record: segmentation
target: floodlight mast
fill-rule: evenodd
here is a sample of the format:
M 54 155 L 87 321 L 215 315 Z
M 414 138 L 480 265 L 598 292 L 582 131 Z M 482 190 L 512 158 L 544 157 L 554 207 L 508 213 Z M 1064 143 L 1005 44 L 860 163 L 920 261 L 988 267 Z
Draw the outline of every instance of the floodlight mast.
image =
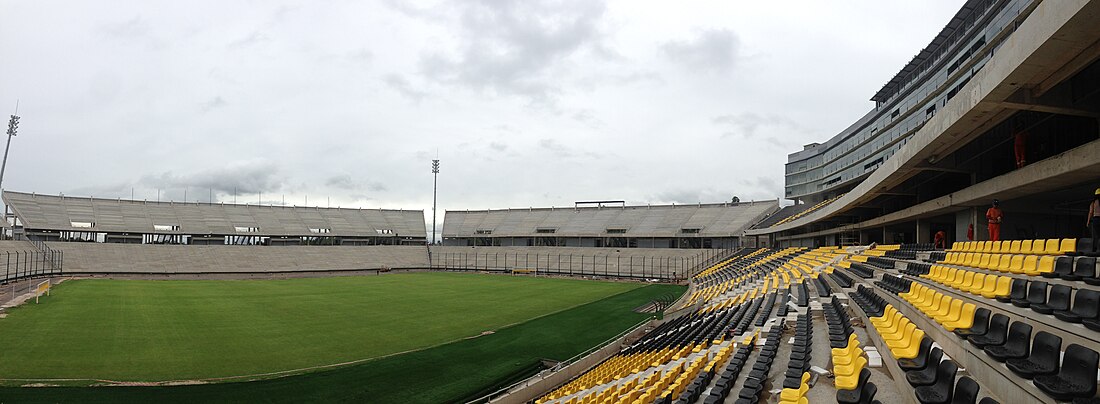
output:
M 433 217 L 432 223 L 433 225 L 432 234 L 432 238 L 428 244 L 434 244 L 436 239 L 436 229 L 437 207 L 437 186 L 438 180 L 437 180 L 439 171 L 440 163 L 440 159 L 433 159 L 432 162 L 433 184 L 433 209 L 432 207 Z
M 14 114 L 10 116 L 7 132 L 8 137 L 2 164 L 0 162 L 0 190 L 2 190 L 2 185 L 4 174 L 6 170 L 6 163 L 10 148 L 11 138 L 17 135 L 19 121 L 20 117 Z

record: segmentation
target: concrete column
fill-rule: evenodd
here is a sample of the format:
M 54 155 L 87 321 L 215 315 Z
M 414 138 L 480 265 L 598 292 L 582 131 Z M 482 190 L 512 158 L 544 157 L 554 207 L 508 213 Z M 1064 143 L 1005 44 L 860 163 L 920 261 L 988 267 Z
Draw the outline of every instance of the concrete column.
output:
M 916 222 L 916 238 L 915 236 L 916 243 L 931 243 L 931 234 L 930 236 L 931 229 L 930 224 L 928 220 L 918 219 Z

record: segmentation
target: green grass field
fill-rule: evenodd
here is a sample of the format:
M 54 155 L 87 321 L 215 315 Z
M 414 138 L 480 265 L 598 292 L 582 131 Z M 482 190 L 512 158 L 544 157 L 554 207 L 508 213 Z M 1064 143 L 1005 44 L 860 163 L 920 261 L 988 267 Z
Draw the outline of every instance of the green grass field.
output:
M 638 284 L 442 273 L 418 273 L 368 277 L 347 277 L 246 281 L 150 281 L 82 280 L 62 283 L 43 304 L 21 306 L 0 322 L 0 341 L 4 341 L 4 360 L 0 361 L 0 379 L 46 379 L 61 378 L 151 381 L 216 378 L 284 371 L 361 360 L 437 345 L 635 289 Z
M 481 395 L 489 387 L 527 374 L 543 358 L 558 359 L 569 358 L 615 335 L 647 317 L 630 310 L 666 293 L 682 293 L 685 287 L 668 285 L 649 285 L 502 329 L 493 334 L 473 339 L 462 339 L 451 343 L 341 368 L 286 377 L 249 382 L 166 387 L 73 387 L 39 388 L 0 387 L 0 402 L 37 403 L 90 403 L 155 402 L 159 404 L 202 402 L 254 402 L 277 403 L 330 402 L 409 403 L 439 403 L 462 402 Z

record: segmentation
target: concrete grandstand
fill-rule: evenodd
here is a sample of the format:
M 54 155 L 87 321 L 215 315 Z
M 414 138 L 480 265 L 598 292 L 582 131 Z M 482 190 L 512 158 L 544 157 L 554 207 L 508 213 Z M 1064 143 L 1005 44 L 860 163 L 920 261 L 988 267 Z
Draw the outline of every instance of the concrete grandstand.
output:
M 347 209 L 333 208 L 269 206 L 236 204 L 184 202 L 153 202 L 132 200 L 46 195 L 5 191 L 2 196 L 14 221 L 13 238 L 46 241 L 80 241 L 145 244 L 258 245 L 422 245 L 427 242 L 423 210 Z
M 446 212 L 443 231 L 443 244 L 449 246 L 562 246 L 585 247 L 666 248 L 740 248 L 742 232 L 778 209 L 778 201 L 737 203 L 671 205 L 574 207 L 568 208 L 537 208 Z

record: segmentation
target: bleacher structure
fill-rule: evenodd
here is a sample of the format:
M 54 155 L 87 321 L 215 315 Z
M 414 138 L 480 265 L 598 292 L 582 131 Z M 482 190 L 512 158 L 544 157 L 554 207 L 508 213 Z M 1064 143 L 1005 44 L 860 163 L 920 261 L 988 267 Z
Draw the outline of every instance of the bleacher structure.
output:
M 443 244 L 449 246 L 544 246 L 650 248 L 734 248 L 742 246 L 740 239 L 743 231 L 779 209 L 777 200 L 735 203 L 627 206 L 612 206 L 446 211 L 443 230 Z
M 682 309 L 609 358 L 538 398 L 536 403 L 861 403 L 884 402 L 921 403 L 1097 403 L 1098 355 L 1100 348 L 1100 287 L 1096 287 L 1097 260 L 1078 251 L 1079 239 L 1053 240 L 1016 240 L 997 243 L 957 243 L 949 250 L 935 250 L 931 244 L 883 245 L 859 247 L 761 249 L 715 264 L 691 278 L 691 290 Z M 1064 269 L 1039 268 L 1043 261 Z
M 190 244 L 223 245 L 231 244 L 268 245 L 425 245 L 427 237 L 423 210 L 323 208 L 189 202 L 161 202 L 85 197 L 59 196 L 3 191 L 3 200 L 14 219 L 13 236 L 17 239 L 40 241 L 60 241 L 147 244 Z

